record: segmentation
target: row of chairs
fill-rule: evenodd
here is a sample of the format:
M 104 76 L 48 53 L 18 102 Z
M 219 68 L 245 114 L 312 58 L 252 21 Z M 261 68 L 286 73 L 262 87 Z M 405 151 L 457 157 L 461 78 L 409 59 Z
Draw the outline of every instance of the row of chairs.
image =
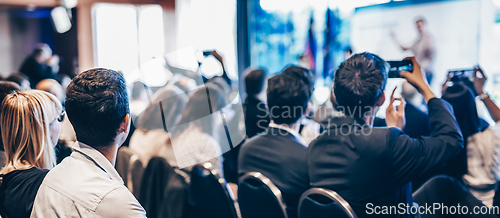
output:
M 289 218 L 285 204 L 280 190 L 274 185 L 270 179 L 258 172 L 250 172 L 243 176 L 238 188 L 238 200 L 241 212 L 243 218 Z M 328 218 L 332 217 L 347 218 L 358 218 L 348 203 L 339 195 L 334 191 L 321 188 L 312 188 L 302 194 L 299 202 L 298 213 L 299 218 Z
M 227 182 L 215 171 L 210 163 L 206 163 L 195 166 L 192 170 L 190 177 L 189 191 L 179 191 L 188 195 L 186 201 L 188 208 L 183 210 L 190 212 L 182 217 L 204 218 L 211 218 L 215 217 L 222 218 L 289 218 L 286 205 L 281 192 L 268 178 L 258 172 L 250 172 L 243 176 L 238 187 L 238 199 L 236 200 L 229 188 Z M 298 218 L 305 218 L 312 217 L 317 218 L 328 217 L 355 218 L 357 217 L 348 203 L 333 191 L 321 188 L 312 188 L 307 191 L 301 196 L 298 208 Z M 140 193 L 141 189 L 141 182 L 144 171 L 142 164 L 135 154 L 131 153 L 126 147 L 120 148 L 117 160 L 117 170 L 125 181 L 124 182 L 131 192 L 139 199 L 143 198 Z M 149 217 L 163 217 L 162 213 L 159 209 L 166 210 L 159 204 L 154 205 L 144 205 Z M 177 205 L 174 205 L 170 210 L 176 209 Z

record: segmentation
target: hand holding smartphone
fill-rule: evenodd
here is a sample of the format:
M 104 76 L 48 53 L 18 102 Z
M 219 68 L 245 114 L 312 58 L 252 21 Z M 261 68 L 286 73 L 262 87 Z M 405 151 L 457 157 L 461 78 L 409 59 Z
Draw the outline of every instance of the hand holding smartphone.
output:
M 405 59 L 406 60 L 398 61 L 386 61 L 388 62 L 390 66 L 388 76 L 388 78 L 402 78 L 400 74 L 402 71 L 413 72 L 413 64 L 411 60 Z

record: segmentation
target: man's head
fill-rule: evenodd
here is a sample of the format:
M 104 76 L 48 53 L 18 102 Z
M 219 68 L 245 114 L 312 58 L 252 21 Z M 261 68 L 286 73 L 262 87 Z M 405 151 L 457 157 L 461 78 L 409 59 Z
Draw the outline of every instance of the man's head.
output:
M 366 52 L 353 55 L 353 56 L 341 64 L 335 73 L 333 89 L 334 91 L 336 101 L 340 110 L 347 116 L 356 117 L 364 119 L 368 115 L 367 112 L 377 112 L 375 111 L 371 111 L 372 108 L 382 105 L 385 100 L 384 91 L 388 75 L 388 63 L 376 55 Z
M 13 73 L 15 74 L 11 74 L 7 79 L 6 77 L 6 81 L 9 81 L 17 83 L 20 86 L 21 90 L 27 90 L 31 89 L 31 85 L 28 77 L 25 75 L 21 73 Z
M 106 149 L 110 146 L 116 144 L 120 145 L 125 139 L 129 130 L 129 105 L 126 85 L 124 77 L 119 73 L 113 70 L 101 68 L 96 68 L 85 71 L 76 76 L 67 88 L 66 99 L 66 109 L 68 117 L 74 128 L 78 141 L 82 142 L 99 150 Z
M 418 32 L 421 34 L 425 32 L 426 22 L 424 18 L 422 17 L 420 17 L 416 19 L 416 24 Z
M 295 77 L 293 78 L 302 80 L 307 87 L 307 93 L 309 97 L 309 99 L 312 95 L 314 88 L 314 76 L 311 70 L 301 67 L 290 65 L 292 66 L 288 66 L 280 73 L 290 76 Z
M 52 79 L 44 79 L 37 84 L 36 89 L 48 92 L 52 94 L 59 100 L 61 104 L 64 102 L 64 98 L 65 98 L 63 89 L 62 87 L 56 80 Z
M 308 114 L 308 104 L 311 96 L 310 93 L 310 88 L 303 79 L 298 78 L 295 76 L 290 74 L 286 74 L 282 72 L 268 79 L 267 96 L 267 103 L 270 116 L 274 123 L 290 125 L 295 123 L 304 115 Z
M 47 61 L 52 55 L 52 51 L 48 44 L 41 43 L 36 45 L 33 51 L 33 55 L 35 58 L 39 63 L 43 63 Z
M 267 78 L 267 72 L 263 69 L 258 68 L 260 69 L 251 69 L 246 73 L 244 78 L 247 96 L 255 96 L 261 93 L 265 86 L 266 76 Z

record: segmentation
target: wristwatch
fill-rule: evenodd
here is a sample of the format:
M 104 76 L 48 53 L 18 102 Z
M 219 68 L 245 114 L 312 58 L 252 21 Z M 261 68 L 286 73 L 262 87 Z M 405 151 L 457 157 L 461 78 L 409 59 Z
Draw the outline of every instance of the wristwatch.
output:
M 483 100 L 489 97 L 489 95 L 485 92 L 484 92 L 477 97 L 481 100 Z

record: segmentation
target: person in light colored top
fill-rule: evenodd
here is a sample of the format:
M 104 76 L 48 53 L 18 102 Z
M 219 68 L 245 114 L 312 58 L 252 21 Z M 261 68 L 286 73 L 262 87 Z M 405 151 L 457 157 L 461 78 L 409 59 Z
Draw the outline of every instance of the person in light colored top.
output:
M 176 167 L 190 171 L 194 165 L 206 162 L 211 162 L 218 174 L 223 175 L 222 164 L 222 154 L 220 144 L 217 140 L 218 131 L 214 127 L 217 119 L 221 119 L 221 110 L 226 104 L 223 92 L 215 84 L 209 83 L 199 87 L 190 97 L 183 111 L 181 119 L 171 131 L 172 146 L 176 157 Z
M 500 176 L 500 110 L 497 106 L 484 91 L 483 88 L 487 80 L 486 76 L 481 68 L 477 67 L 474 74 L 474 89 L 488 110 L 492 118 L 496 124 L 495 127 L 490 127 L 483 121 L 479 118 L 473 93 L 471 89 L 460 82 L 451 82 L 455 84 L 448 86 L 444 85 L 443 99 L 448 100 L 453 107 L 456 117 L 464 137 L 466 151 L 463 158 L 467 161 L 466 171 L 463 176 L 463 180 L 470 190 L 473 195 L 480 200 L 487 206 L 492 206 L 495 193 Z M 459 92 L 456 90 L 465 90 L 465 92 Z
M 405 46 L 400 43 L 396 38 L 394 33 L 391 33 L 392 37 L 401 49 L 405 51 L 410 50 L 413 54 L 423 70 L 425 71 L 427 79 L 430 85 L 432 81 L 433 73 L 433 62 L 435 55 L 435 45 L 434 40 L 427 30 L 427 21 L 421 17 L 416 20 L 416 25 L 418 32 L 418 38 L 413 45 L 409 46 Z
M 127 90 L 123 76 L 114 70 L 99 68 L 95 68 L 81 73 L 73 79 L 67 90 L 66 112 L 75 130 L 78 142 L 73 145 L 73 152 L 70 157 L 66 158 L 46 175 L 36 196 L 31 217 L 104 217 L 108 218 L 119 217 L 147 217 L 144 209 L 124 185 L 122 180 L 114 168 L 118 148 L 125 140 L 130 130 L 130 114 Z
M 129 147 L 134 153 L 139 155 L 139 157 L 145 168 L 152 157 L 157 156 L 165 158 L 170 165 L 177 165 L 168 130 L 180 119 L 182 111 L 188 99 L 187 94 L 175 86 L 171 85 L 158 90 L 152 97 L 152 103 L 135 121 L 136 129 L 131 138 Z M 161 109 L 161 108 L 163 108 L 163 114 Z

